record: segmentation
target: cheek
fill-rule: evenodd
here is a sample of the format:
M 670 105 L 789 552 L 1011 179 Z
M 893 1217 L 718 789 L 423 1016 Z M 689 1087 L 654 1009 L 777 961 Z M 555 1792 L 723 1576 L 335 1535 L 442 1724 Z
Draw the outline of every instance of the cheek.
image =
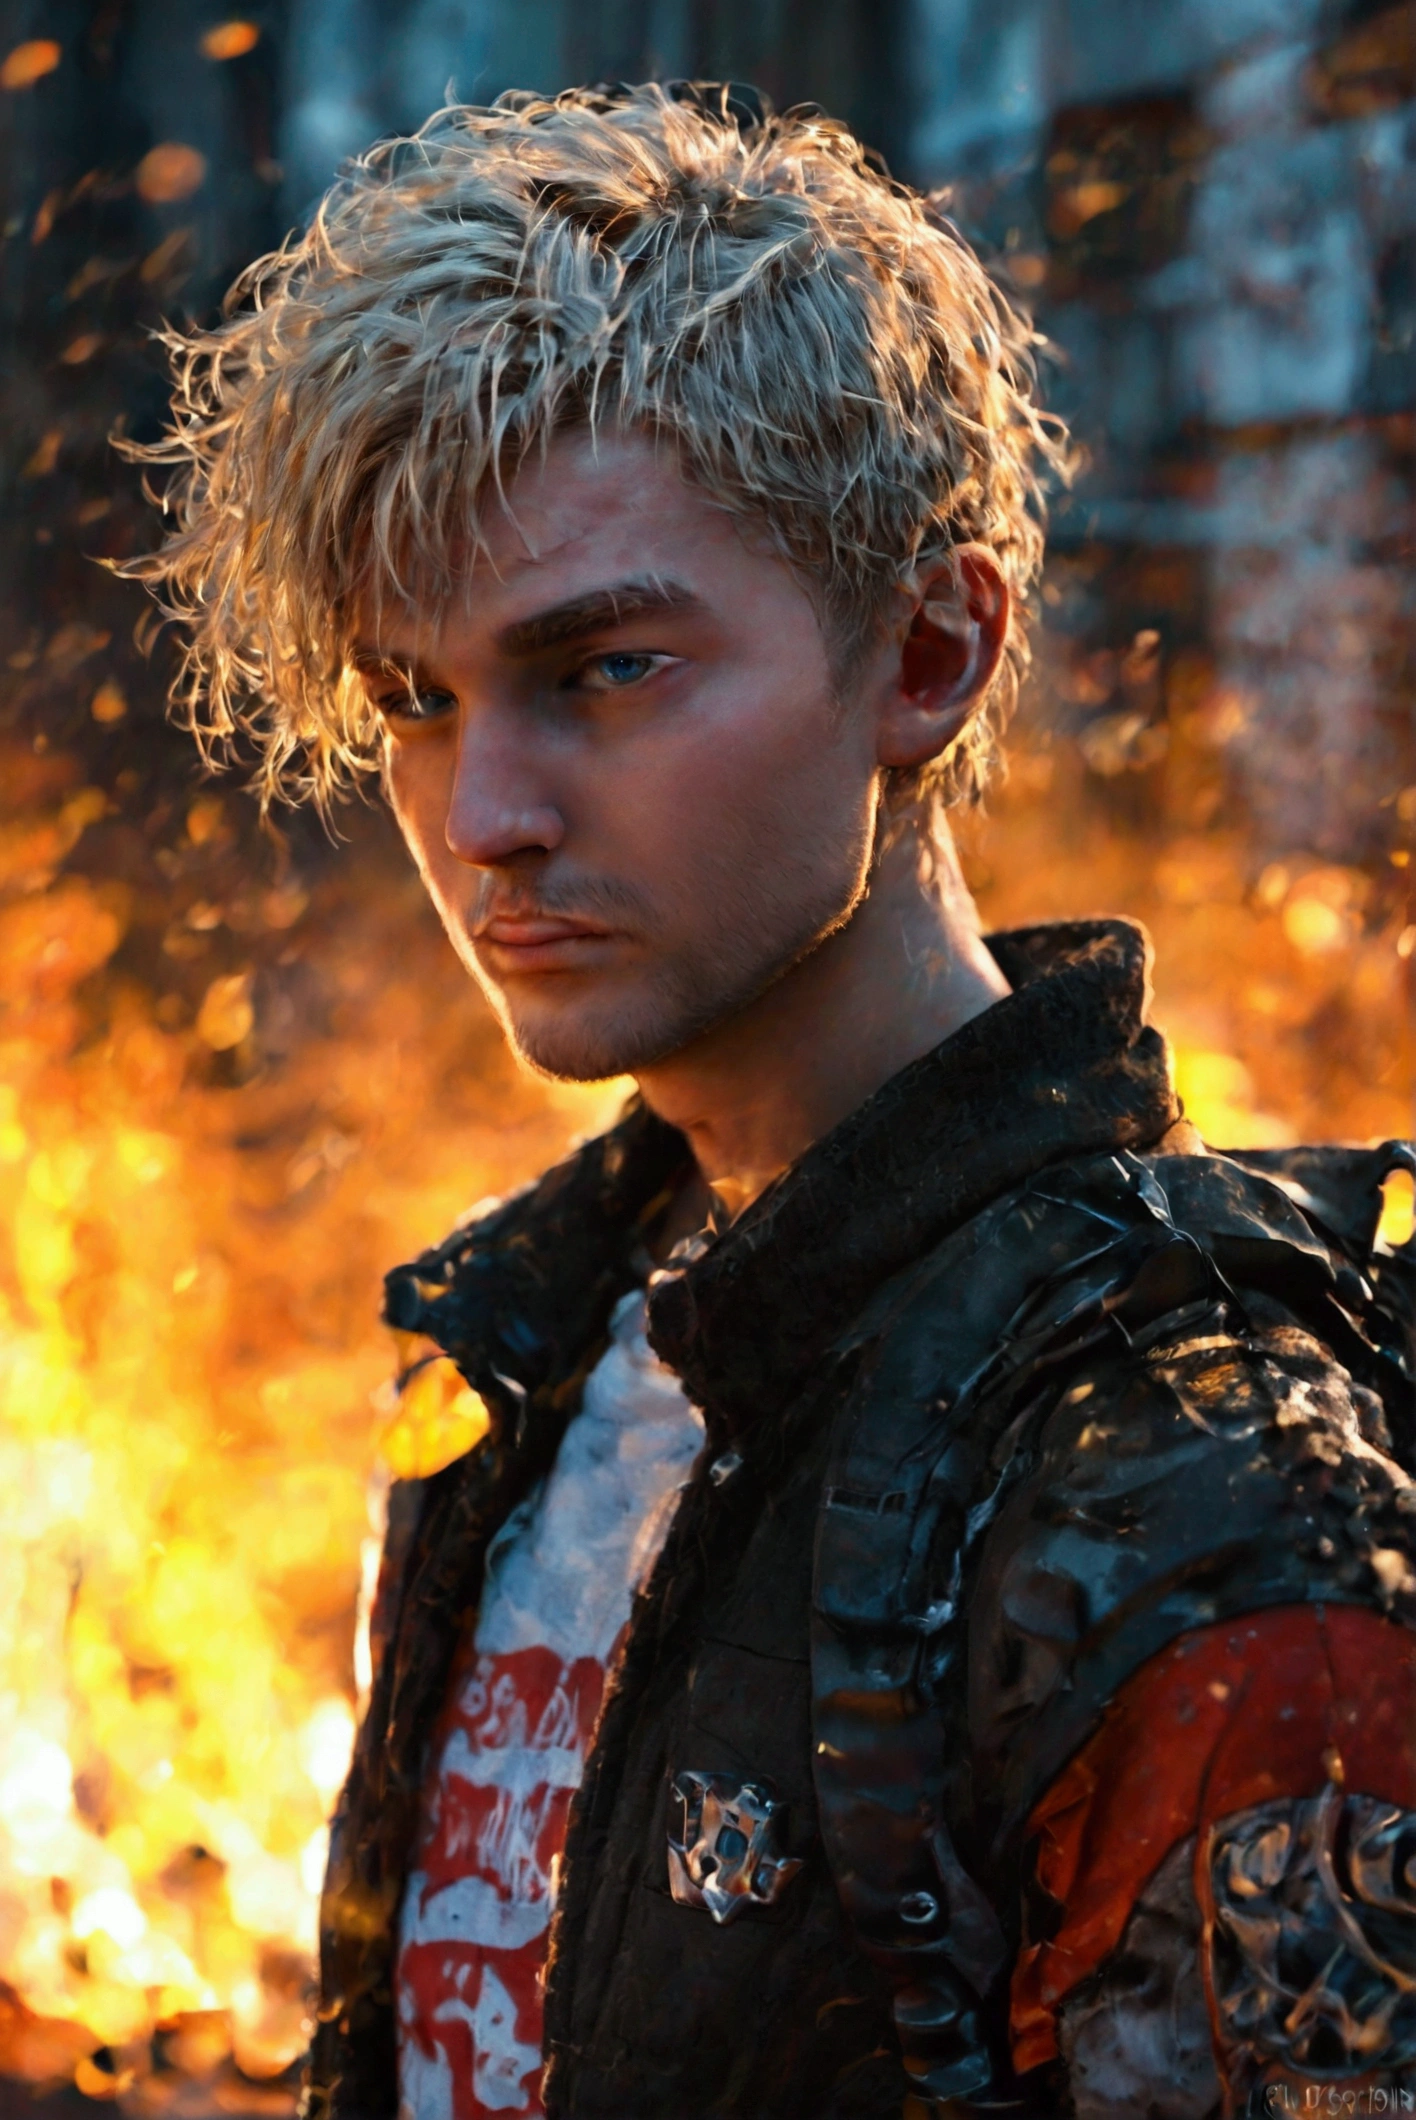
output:
M 716 850 L 719 859 L 735 849 L 763 872 L 782 863 L 824 871 L 855 864 L 858 840 L 869 833 L 874 811 L 875 766 L 860 729 L 827 699 L 779 696 L 701 727 L 675 749 L 656 835 L 685 850 L 694 847 Z
M 454 766 L 450 757 L 444 762 L 430 743 L 404 747 L 390 741 L 385 755 L 384 782 L 391 809 L 408 846 L 424 873 L 437 868 L 441 858 L 448 857 L 446 826 Z

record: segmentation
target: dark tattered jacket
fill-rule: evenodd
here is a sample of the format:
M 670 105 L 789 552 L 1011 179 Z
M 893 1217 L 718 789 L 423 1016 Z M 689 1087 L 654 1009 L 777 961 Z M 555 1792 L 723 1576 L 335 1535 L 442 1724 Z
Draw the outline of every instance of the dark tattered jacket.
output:
M 697 1260 L 651 1284 L 651 1338 L 704 1411 L 707 1443 L 656 1569 L 637 1601 L 569 1828 L 546 1986 L 546 2112 L 558 2116 L 837 2120 L 899 2113 L 905 2096 L 1121 2113 L 1067 2085 L 1084 2034 L 1061 2028 L 1062 2054 L 1015 2078 L 1008 2034 L 1010 1969 L 1058 1924 L 1033 1878 L 1030 1819 L 1133 1676 L 1194 1630 L 1269 1608 L 1340 1604 L 1381 1616 L 1403 1655 L 1416 1614 L 1416 1575 L 1392 1561 L 1413 1545 L 1408 1258 L 1370 1259 L 1387 1153 L 1207 1156 L 1177 1117 L 1162 1041 L 1147 1027 L 1144 938 L 1125 923 L 1094 923 L 992 938 L 1013 993 L 896 1078 L 812 1150 Z M 614 1131 L 389 1281 L 388 1318 L 450 1352 L 494 1415 L 488 1439 L 431 1480 L 395 1487 L 374 1622 L 374 1688 L 334 1827 L 322 1919 L 321 1997 L 306 2098 L 318 2120 L 391 2120 L 395 2112 L 394 1938 L 430 1734 L 458 1641 L 475 1619 L 487 1541 L 552 1462 L 620 1295 L 646 1276 L 645 1237 L 688 1165 L 683 1139 L 636 1107 Z M 724 1927 L 671 1897 L 665 1848 L 678 1819 L 670 1783 L 684 1769 L 768 1780 L 785 1800 L 789 1851 L 803 1866 L 777 1900 Z M 1189 2115 L 1221 2109 L 1215 2061 L 1200 2058 Z

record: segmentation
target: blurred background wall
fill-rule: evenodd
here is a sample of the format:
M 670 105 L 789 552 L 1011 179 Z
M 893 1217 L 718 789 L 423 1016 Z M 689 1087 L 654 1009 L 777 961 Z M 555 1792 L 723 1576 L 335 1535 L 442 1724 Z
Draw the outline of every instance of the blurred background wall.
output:
M 163 413 L 158 321 L 209 313 L 235 271 L 303 218 L 342 158 L 442 101 L 593 78 L 728 77 L 839 112 L 907 179 L 951 188 L 954 213 L 1053 341 L 1048 390 L 1088 451 L 1087 472 L 1056 508 L 1036 667 L 1005 788 L 962 827 L 967 866 L 990 922 L 1113 909 L 1146 917 L 1158 942 L 1157 1003 L 1191 1112 L 1218 1142 L 1377 1136 L 1411 1126 L 1412 481 L 1416 259 L 1412 8 L 1365 0 L 277 0 L 239 11 L 201 0 L 9 0 L 0 19 L 0 1978 L 0 2113 L 118 2101 L 130 2113 L 287 2112 L 302 2023 L 323 1828 L 358 1706 L 355 1594 L 374 1553 L 379 1481 L 455 1450 L 469 1414 L 453 1381 L 412 1420 L 385 1403 L 377 1277 L 479 1195 L 518 1181 L 612 1109 L 616 1091 L 548 1091 L 517 1076 L 445 948 L 382 814 L 353 806 L 336 847 L 300 817 L 264 833 L 238 785 L 206 782 L 162 713 L 169 662 L 137 595 L 94 564 L 147 543 L 155 525 L 109 432 L 154 433 Z

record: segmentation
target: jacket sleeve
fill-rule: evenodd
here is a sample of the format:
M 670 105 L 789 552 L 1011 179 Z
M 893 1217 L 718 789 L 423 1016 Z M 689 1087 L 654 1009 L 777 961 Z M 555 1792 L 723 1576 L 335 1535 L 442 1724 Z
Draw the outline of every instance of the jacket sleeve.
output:
M 1416 1631 L 1416 1489 L 1392 1454 L 1378 1401 L 1276 1307 L 1237 1328 L 1232 1304 L 1075 1370 L 1041 1429 L 1032 1460 L 987 1541 L 970 1641 L 971 1719 L 976 1755 L 1025 1817 L 1023 1943 L 1012 1982 L 1011 2039 L 1018 2072 L 1060 2064 L 1076 2120 L 1115 2120 L 1139 2112 L 1185 2120 L 1232 2112 L 1301 2110 L 1308 2085 L 1359 2087 L 1416 2103 Z

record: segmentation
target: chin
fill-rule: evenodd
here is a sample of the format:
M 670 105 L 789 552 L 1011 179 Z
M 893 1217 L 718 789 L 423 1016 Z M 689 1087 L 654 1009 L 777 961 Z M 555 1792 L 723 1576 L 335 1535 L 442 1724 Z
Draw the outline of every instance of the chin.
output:
M 632 1073 L 677 1049 L 684 1040 L 660 1029 L 657 1034 L 647 1027 L 628 1025 L 622 1017 L 607 1023 L 591 1015 L 550 1018 L 522 1016 L 514 1019 L 504 1010 L 500 1011 L 509 1042 L 518 1059 L 532 1071 L 550 1080 L 587 1083 Z
M 700 990 L 691 997 L 666 979 L 661 985 L 626 993 L 584 998 L 582 1005 L 536 1007 L 510 1001 L 505 993 L 495 996 L 496 1009 L 514 1052 L 532 1071 L 552 1080 L 589 1083 L 641 1071 L 679 1051 L 743 1003 L 742 983 L 693 982 Z

